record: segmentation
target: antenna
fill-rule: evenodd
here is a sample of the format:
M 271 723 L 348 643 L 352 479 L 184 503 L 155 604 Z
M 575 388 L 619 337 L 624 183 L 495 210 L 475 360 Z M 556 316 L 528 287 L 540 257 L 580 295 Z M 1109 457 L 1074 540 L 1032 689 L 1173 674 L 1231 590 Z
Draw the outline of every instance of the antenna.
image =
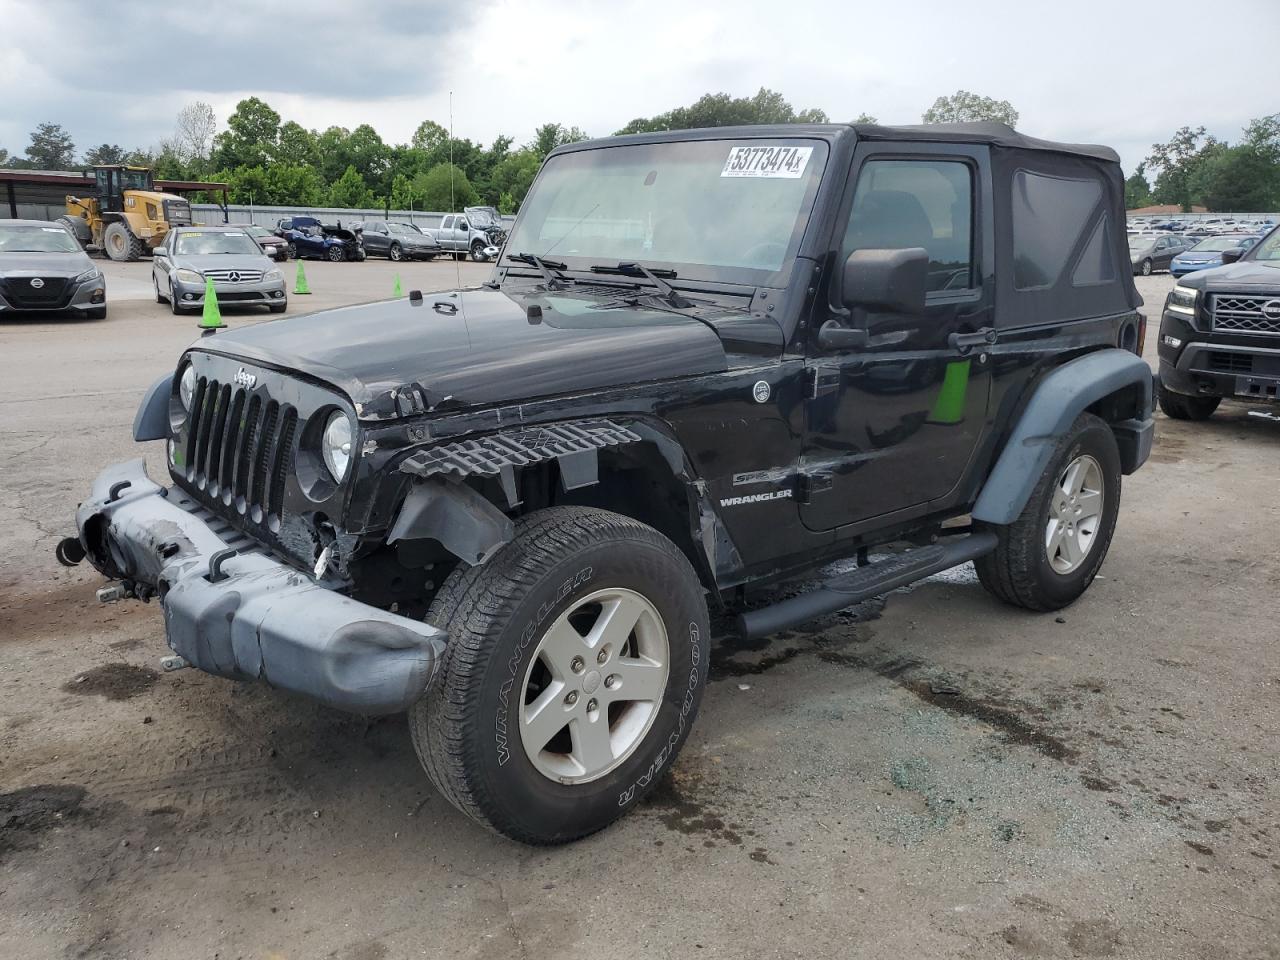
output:
M 449 145 L 450 189 L 450 209 L 455 215 L 457 211 L 454 186 L 455 170 L 453 159 L 454 129 L 453 116 L 453 92 L 449 91 Z M 454 257 L 456 282 L 457 288 L 461 287 L 460 267 L 458 257 L 458 251 L 454 250 Z

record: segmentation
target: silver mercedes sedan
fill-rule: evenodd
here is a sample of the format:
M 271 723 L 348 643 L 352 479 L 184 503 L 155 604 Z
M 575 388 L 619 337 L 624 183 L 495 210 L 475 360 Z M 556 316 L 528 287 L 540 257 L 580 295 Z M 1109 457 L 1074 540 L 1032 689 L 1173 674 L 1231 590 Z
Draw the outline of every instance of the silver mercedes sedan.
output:
M 264 305 L 274 313 L 283 313 L 287 307 L 286 285 L 282 271 L 266 257 L 256 241 L 244 230 L 232 225 L 224 226 L 182 227 L 172 230 L 161 245 L 153 250 L 153 282 L 157 302 L 168 301 L 174 315 L 202 307 L 208 282 L 212 281 L 219 305 Z
M 106 315 L 106 283 L 102 273 L 83 250 L 77 240 L 61 225 L 53 222 L 17 219 L 0 221 L 0 315 L 23 312 L 50 312 L 75 313 L 90 319 L 103 319 Z

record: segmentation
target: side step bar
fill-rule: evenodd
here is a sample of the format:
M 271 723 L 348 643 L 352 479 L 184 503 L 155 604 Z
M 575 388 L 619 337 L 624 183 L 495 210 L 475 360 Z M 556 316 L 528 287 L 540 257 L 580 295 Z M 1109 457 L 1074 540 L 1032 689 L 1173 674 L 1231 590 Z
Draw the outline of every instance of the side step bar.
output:
M 994 532 L 984 531 L 967 535 L 945 544 L 936 544 L 906 552 L 860 568 L 829 581 L 813 590 L 769 606 L 739 614 L 737 627 L 746 639 L 756 639 L 842 609 L 990 553 L 996 547 L 997 537 Z

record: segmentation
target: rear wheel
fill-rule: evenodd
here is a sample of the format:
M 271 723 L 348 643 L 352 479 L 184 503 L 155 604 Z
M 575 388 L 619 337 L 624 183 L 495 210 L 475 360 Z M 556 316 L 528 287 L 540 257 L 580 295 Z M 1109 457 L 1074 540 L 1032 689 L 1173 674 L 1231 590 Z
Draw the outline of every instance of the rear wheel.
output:
M 119 220 L 108 225 L 104 230 L 103 239 L 104 248 L 109 258 L 119 262 L 131 262 L 139 259 L 142 251 L 141 241 L 133 235 L 126 224 Z
M 1094 579 L 1107 553 L 1115 527 L 1120 498 L 1121 480 L 1118 447 L 1110 427 L 1101 419 L 1088 413 L 1080 415 L 1059 443 L 1019 517 L 1009 526 L 987 526 L 999 536 L 996 550 L 974 562 L 981 582 L 993 595 L 1010 604 L 1038 611 L 1056 610 L 1075 601 Z
M 1179 394 L 1169 390 L 1161 383 L 1157 391 L 1159 405 L 1164 414 L 1173 419 L 1198 421 L 1208 419 L 1220 404 L 1220 397 L 1196 397 Z
M 709 629 L 702 587 L 686 556 L 662 534 L 630 518 L 597 509 L 566 507 L 539 511 L 517 522 L 516 537 L 483 565 L 454 571 L 433 604 L 427 619 L 450 632 L 442 670 L 425 697 L 410 710 L 410 725 L 416 750 L 432 782 L 451 803 L 484 826 L 526 843 L 566 843 L 601 829 L 633 807 L 671 765 L 692 725 L 706 680 Z

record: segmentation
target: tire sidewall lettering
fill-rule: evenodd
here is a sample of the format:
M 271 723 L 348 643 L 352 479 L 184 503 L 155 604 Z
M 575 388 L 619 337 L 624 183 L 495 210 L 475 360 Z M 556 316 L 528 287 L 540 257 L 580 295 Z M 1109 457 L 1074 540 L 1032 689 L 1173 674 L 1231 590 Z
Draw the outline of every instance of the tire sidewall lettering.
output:
M 544 602 L 538 609 L 534 617 L 525 624 L 515 650 L 507 662 L 507 673 L 499 687 L 495 723 L 495 737 L 497 762 L 500 767 L 510 760 L 510 732 L 508 728 L 507 717 L 510 711 L 510 693 L 517 685 L 521 665 L 525 661 L 528 648 L 540 634 L 542 626 L 550 614 L 558 609 L 566 597 L 591 580 L 594 568 L 587 566 L 562 582 L 553 599 Z

